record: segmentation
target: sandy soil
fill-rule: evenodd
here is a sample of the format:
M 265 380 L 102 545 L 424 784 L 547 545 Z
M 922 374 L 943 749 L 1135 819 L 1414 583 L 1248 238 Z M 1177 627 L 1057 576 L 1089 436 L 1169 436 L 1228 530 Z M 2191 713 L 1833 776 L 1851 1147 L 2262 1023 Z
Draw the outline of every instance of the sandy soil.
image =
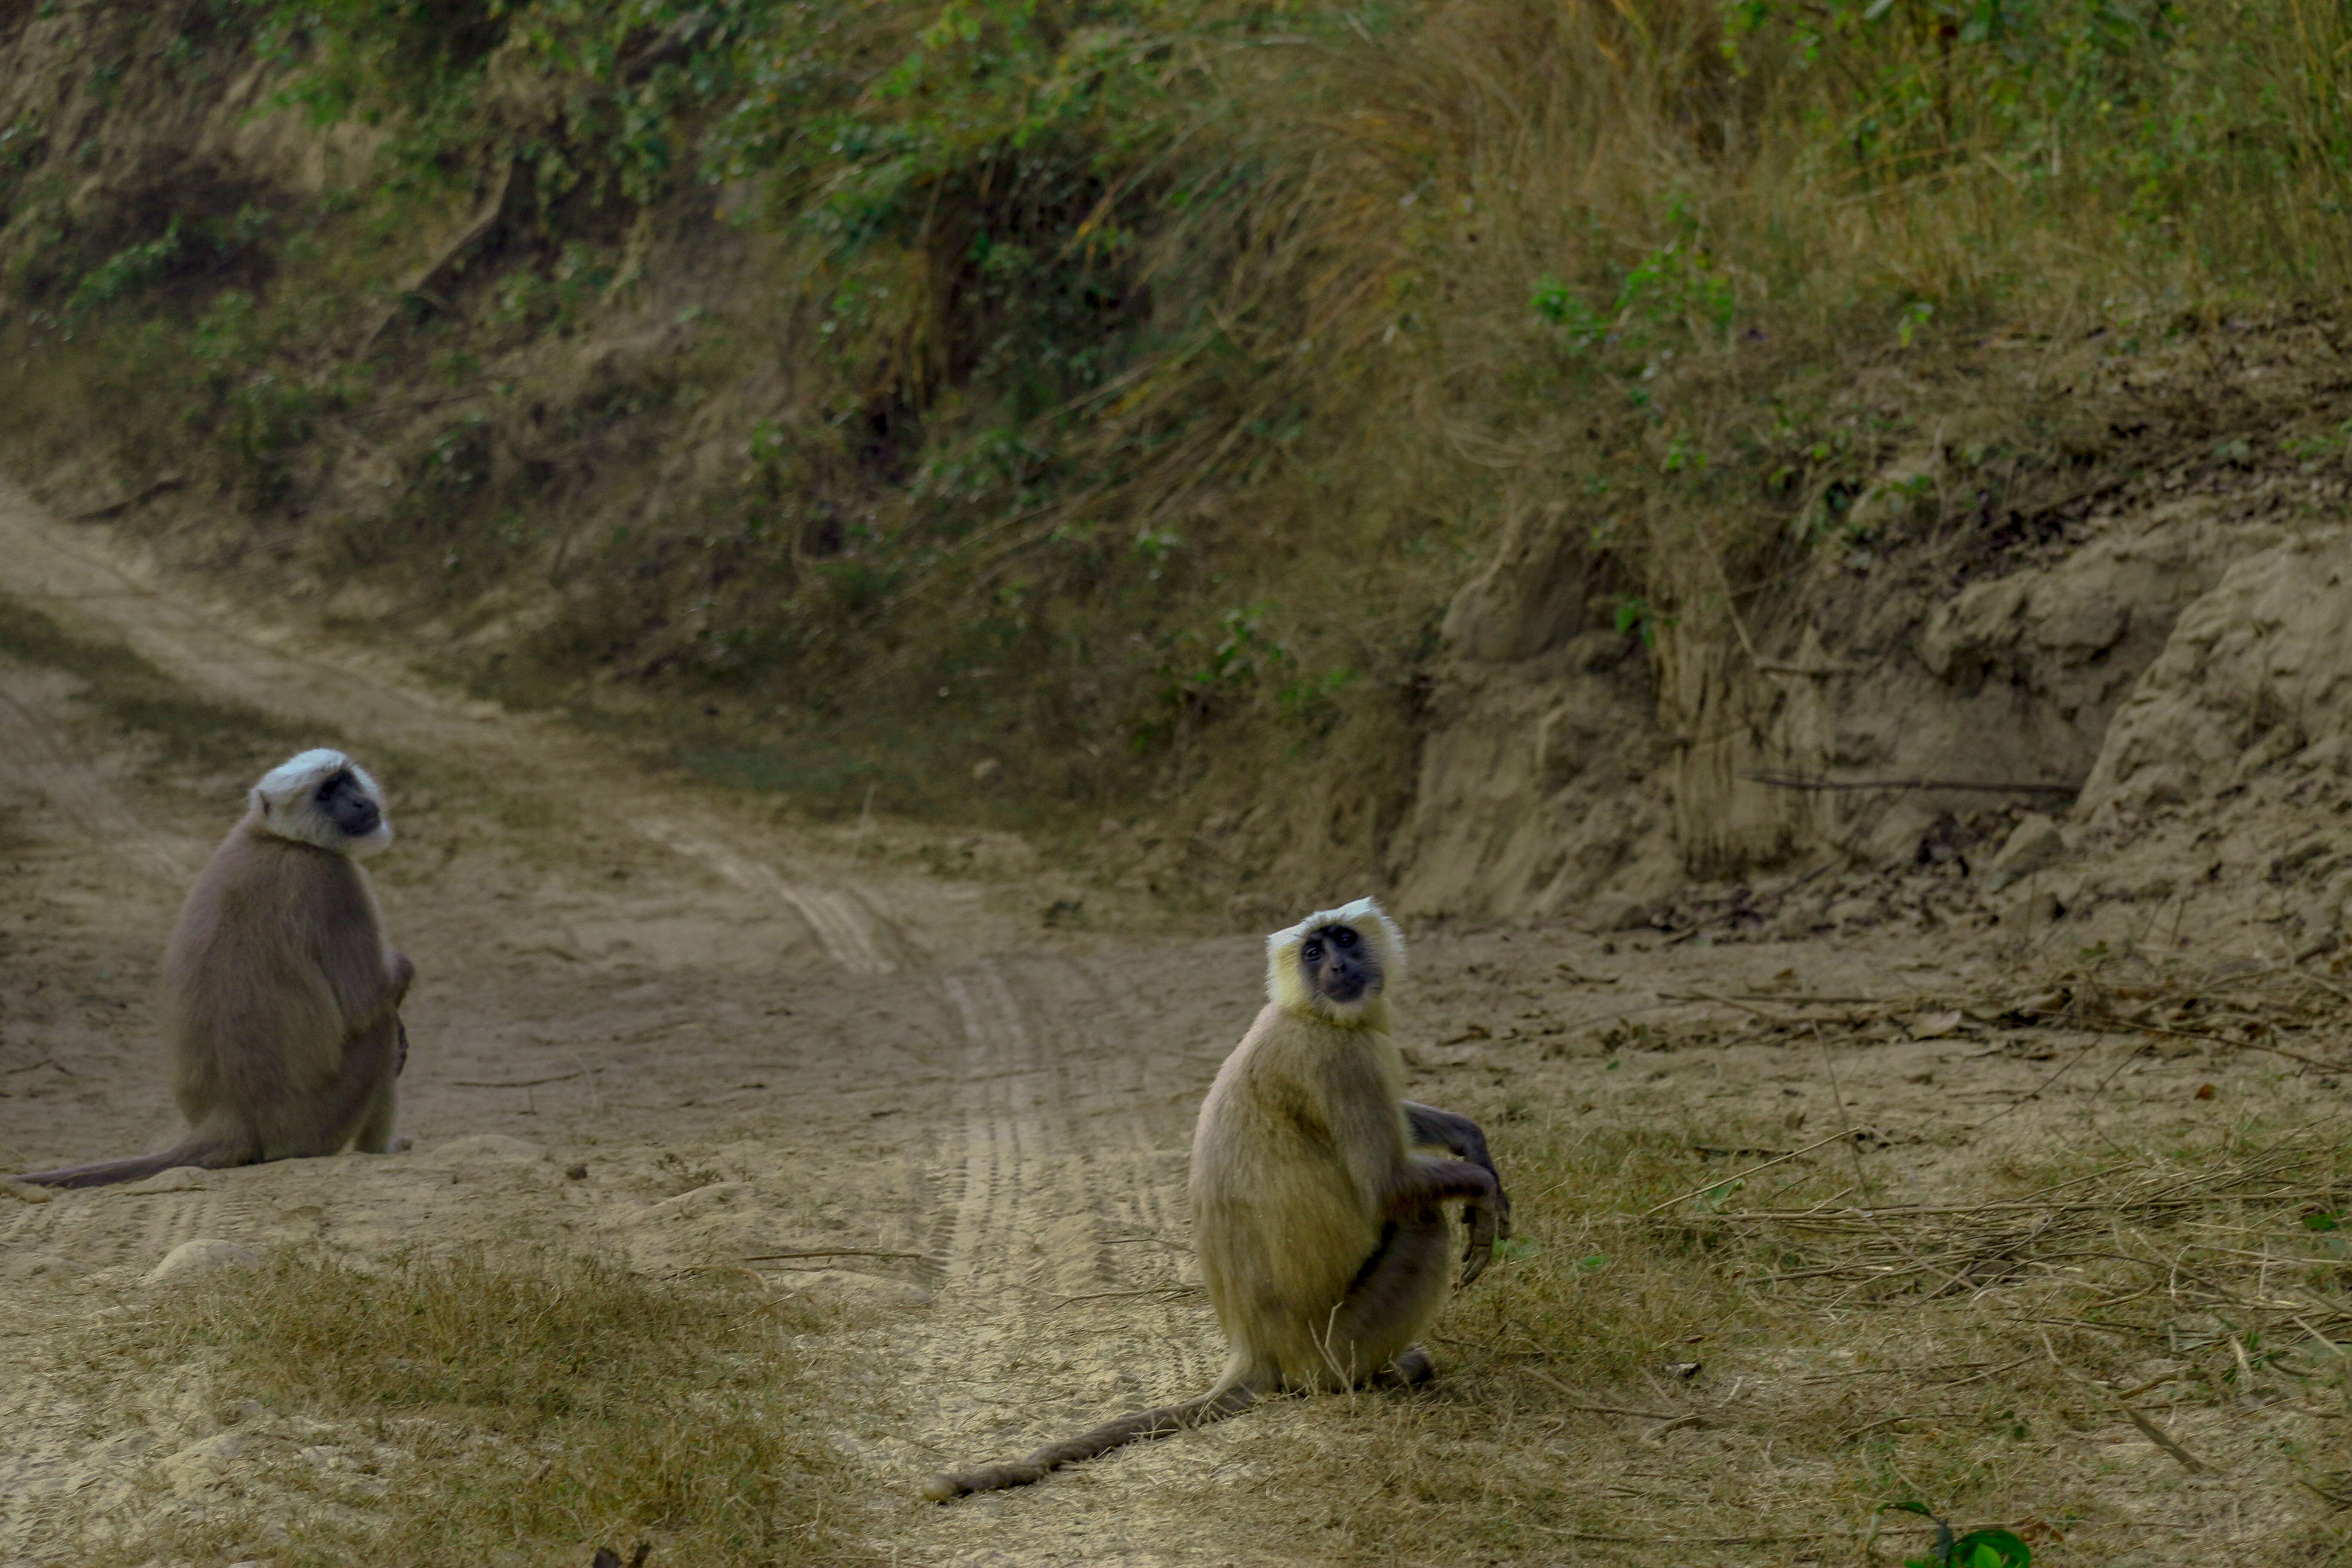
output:
M 883 1543 L 910 1563 L 1241 1563 L 1270 1561 L 1245 1489 L 1227 1512 L 1178 1501 L 1203 1476 L 1247 1464 L 1273 1421 L 1313 1421 L 1311 1403 L 1133 1451 L 1024 1492 L 938 1510 L 913 1500 L 919 1477 L 942 1462 L 997 1458 L 1120 1409 L 1205 1386 L 1221 1350 L 1184 1251 L 1183 1152 L 1198 1096 L 1257 1004 L 1256 938 L 1192 931 L 1090 894 L 1083 926 L 1045 921 L 1049 891 L 1017 844 L 896 823 L 826 831 L 783 827 L 763 803 L 678 782 L 562 727 L 436 690 L 380 653 L 334 646 L 154 574 L 106 533 L 52 521 L 0 489 L 0 589 L 97 643 L 127 645 L 194 692 L 340 732 L 387 779 L 401 841 L 374 864 L 394 934 L 418 963 L 403 1117 L 413 1152 L 277 1164 L 0 1208 L 0 1561 L 65 1562 L 79 1521 L 172 1503 L 217 1398 L 168 1379 L 101 1410 L 44 1374 L 43 1347 L 122 1300 L 175 1243 L 207 1237 L 261 1246 L 318 1237 L 357 1255 L 469 1238 L 614 1247 L 648 1268 L 835 1247 L 840 1258 L 753 1264 L 789 1287 L 868 1300 L 882 1309 L 874 1338 L 908 1376 L 908 1425 L 871 1450 L 877 1474 L 908 1495 Z M 1842 1117 L 1882 1130 L 1874 1166 L 1891 1194 L 1937 1192 L 1943 1172 L 2069 1138 L 2245 1112 L 2189 1098 L 2209 1062 L 2132 1059 L 2090 1110 L 2059 1089 L 1968 1136 L 1949 1135 L 1954 1100 L 1997 1109 L 2051 1072 L 1980 1037 L 1820 1039 L 1760 1029 L 1748 994 L 1934 997 L 1984 990 L 1995 960 L 1934 937 L 1722 946 L 1499 929 L 1421 935 L 1407 1027 L 1423 1097 L 1486 1115 L 1507 1177 L 1513 1121 L 1531 1104 L 1703 1128 L 1734 1116 L 1829 1133 Z M 242 777 L 154 766 L 152 743 L 104 720 L 75 670 L 0 665 L 0 1168 L 23 1168 L 160 1146 L 176 1128 L 152 1041 L 153 969 L 181 891 L 236 810 Z M 1612 1026 L 1718 1017 L 1722 1037 L 1707 1052 L 1559 1051 Z M 924 868 L 946 862 L 996 869 L 951 879 Z

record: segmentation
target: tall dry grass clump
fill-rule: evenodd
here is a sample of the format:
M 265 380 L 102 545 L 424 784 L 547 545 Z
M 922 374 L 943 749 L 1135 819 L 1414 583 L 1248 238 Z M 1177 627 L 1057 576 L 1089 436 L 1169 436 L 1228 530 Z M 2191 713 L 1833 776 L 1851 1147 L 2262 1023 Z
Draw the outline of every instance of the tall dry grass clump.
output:
M 2337 294 L 2346 283 L 2347 24 L 2313 5 L 1699 5 L 1666 4 L 1450 5 L 1394 33 L 1335 43 L 1323 68 L 1328 109 L 1305 121 L 1288 168 L 1361 194 L 1345 252 L 1385 264 L 1384 288 L 1346 289 L 1343 321 L 1317 329 L 1330 342 L 1412 342 L 1417 353 L 1376 356 L 1320 384 L 1339 418 L 1371 408 L 1358 438 L 1380 444 L 1417 427 L 1433 504 L 1481 491 L 1565 500 L 1617 573 L 1605 584 L 1669 615 L 1724 598 L 1727 564 L 1743 590 L 1842 531 L 1850 501 L 1909 433 L 1866 385 L 1938 374 L 1943 354 L 1989 332 L 2040 337 L 2117 321 L 2159 334 L 2233 304 Z M 2032 397 L 2001 438 L 2030 443 L 2046 409 Z
M 604 1258 L 498 1255 L 471 1250 L 361 1268 L 311 1253 L 281 1252 L 261 1270 L 194 1287 L 92 1331 L 90 1365 L 111 1383 L 138 1368 L 198 1367 L 236 1430 L 249 1431 L 234 1483 L 202 1510 L 166 1516 L 165 1537 L 115 1542 L 127 1562 L 162 1551 L 208 1558 L 267 1552 L 293 1563 L 442 1562 L 486 1564 L 583 1561 L 593 1544 L 654 1540 L 676 1561 L 758 1566 L 865 1562 L 857 1470 L 841 1436 L 876 1395 L 867 1368 L 829 1334 L 833 1321 L 731 1271 L 659 1279 Z
M 1250 1481 L 1293 1550 L 1327 1563 L 1423 1560 L 1710 1563 L 1938 1561 L 1915 1504 L 1966 1531 L 1999 1527 L 2032 1542 L 2036 1563 L 2109 1562 L 2242 1542 L 2246 1561 L 2333 1562 L 2345 1547 L 2346 1471 L 2335 1432 L 2347 1410 L 2343 1153 L 2329 1124 L 2246 1128 L 2197 1145 L 2011 1164 L 1933 1202 L 1889 1204 L 1869 1173 L 1887 1163 L 1833 1142 L 1793 1161 L 1726 1155 L 1654 1126 L 1633 1130 L 1590 1117 L 1522 1123 L 1496 1143 L 1521 1197 L 1518 1254 L 1449 1309 L 1433 1342 L 1446 1375 L 1412 1399 L 1327 1399 L 1270 1411 Z M 1708 1125 L 1708 1139 L 1798 1145 L 1784 1129 Z

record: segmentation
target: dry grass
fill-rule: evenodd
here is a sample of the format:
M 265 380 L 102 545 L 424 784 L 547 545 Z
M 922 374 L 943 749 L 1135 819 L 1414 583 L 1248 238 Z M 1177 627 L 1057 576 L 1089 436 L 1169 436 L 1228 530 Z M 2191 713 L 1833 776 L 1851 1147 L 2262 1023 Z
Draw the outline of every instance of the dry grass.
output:
M 117 1543 L 126 1563 L 162 1552 L 217 1561 L 263 1549 L 284 1563 L 584 1563 L 594 1547 L 655 1541 L 665 1562 L 752 1565 L 861 1562 L 858 1471 L 842 1436 L 855 1425 L 851 1403 L 880 1404 L 857 1357 L 825 1337 L 831 1322 L 732 1271 L 655 1279 L 598 1258 L 505 1258 L 468 1251 L 363 1269 L 306 1252 L 277 1255 L 259 1274 L 216 1277 L 94 1333 L 93 1369 L 109 1379 L 193 1363 L 203 1369 L 225 1415 L 253 1436 L 222 1500 L 177 1514 L 162 1537 Z
M 1841 1140 L 1769 1166 L 1725 1144 L 1780 1151 L 1807 1143 L 1781 1128 L 1708 1126 L 1706 1141 L 1574 1119 L 1517 1129 L 1496 1144 L 1512 1173 L 1528 1250 L 1457 1302 L 1441 1331 L 1442 1382 L 1419 1398 L 1315 1402 L 1277 1412 L 1256 1487 L 1297 1527 L 1292 1543 L 1321 1560 L 1357 1562 L 1855 1563 L 1927 1554 L 1928 1527 L 1888 1506 L 1920 1501 L 1963 1529 L 2005 1525 L 2033 1543 L 2038 1563 L 2331 1562 L 2352 1550 L 2345 1423 L 2352 1418 L 2352 1258 L 2339 1226 L 2352 1206 L 2352 1155 L 2324 1100 L 2312 1121 L 2151 1134 L 2088 1162 L 2080 1152 L 1969 1171 L 1928 1202 L 1884 1203 L 1866 1152 Z M 2127 985 L 2102 963 L 2041 994 L 2055 1022 L 2073 1007 L 2132 1010 L 2149 1029 L 2183 1009 L 2262 1019 L 2239 1030 L 2270 1043 L 2294 1022 L 2316 1028 L 2332 981 L 2305 973 L 2148 968 Z M 2341 1042 L 2304 1039 L 2290 1048 L 2334 1061 Z

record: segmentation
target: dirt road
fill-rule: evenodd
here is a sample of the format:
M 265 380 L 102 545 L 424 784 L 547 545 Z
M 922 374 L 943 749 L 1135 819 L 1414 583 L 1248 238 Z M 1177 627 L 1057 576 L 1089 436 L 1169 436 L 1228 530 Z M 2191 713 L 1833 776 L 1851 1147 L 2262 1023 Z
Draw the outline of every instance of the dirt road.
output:
M 898 1469 L 905 1477 L 1210 1376 L 1215 1336 L 1197 1301 L 1125 1298 L 1115 1312 L 1067 1313 L 1048 1346 L 1021 1332 L 1011 1314 L 1065 1298 L 1180 1283 L 1182 1153 L 1192 1105 L 1257 985 L 1246 941 L 1156 940 L 1143 956 L 1152 972 L 1194 972 L 1170 997 L 1138 990 L 1138 952 L 1121 938 L 1046 932 L 1024 885 L 942 880 L 897 864 L 920 847 L 888 826 L 854 837 L 782 831 L 742 803 L 658 779 L 550 725 L 426 689 L 389 662 L 316 647 L 150 578 L 108 548 L 0 492 L 0 589 L 94 646 L 124 645 L 194 694 L 341 736 L 387 778 L 400 841 L 375 865 L 392 930 L 419 966 L 402 1117 L 416 1152 L 214 1173 L 188 1190 L 0 1207 L 18 1329 L 84 1316 L 92 1289 L 132 1281 L 177 1242 L 203 1236 L 262 1245 L 317 1236 L 362 1251 L 476 1238 L 617 1245 L 643 1267 L 838 1247 L 809 1285 L 894 1306 L 894 1345 L 928 1392 Z M 152 743 L 108 723 L 72 673 L 0 666 L 0 801 L 6 805 L 0 1164 L 19 1168 L 158 1145 L 176 1124 L 152 1052 L 149 996 L 161 942 L 185 884 L 236 808 L 241 778 L 153 768 Z M 32 1383 L 0 1383 L 0 1426 L 48 1436 L 0 1460 L 0 1558 L 34 1545 L 77 1516 L 127 1500 L 168 1428 L 128 1444 L 82 1441 L 75 1413 L 28 1409 Z M 965 1512 L 914 1511 L 927 1556 L 1001 1533 Z M 1085 1532 L 1084 1487 L 1062 1493 L 1058 1531 Z
M 350 1257 L 477 1240 L 616 1250 L 644 1268 L 751 1263 L 787 1288 L 869 1305 L 868 1344 L 899 1373 L 908 1421 L 866 1450 L 877 1486 L 904 1494 L 878 1545 L 910 1563 L 1283 1562 L 1245 1479 L 1269 1434 L 1319 1419 L 1310 1403 L 1135 1451 L 1025 1492 L 938 1510 L 912 1500 L 921 1475 L 942 1463 L 1002 1457 L 1116 1411 L 1205 1387 L 1220 1347 L 1184 1249 L 1183 1152 L 1197 1099 L 1259 997 L 1256 939 L 1192 932 L 1113 905 L 1050 927 L 1017 844 L 900 825 L 814 830 L 782 826 L 764 804 L 667 777 L 553 721 L 504 713 L 432 687 L 389 657 L 258 617 L 144 565 L 111 535 L 57 522 L 0 489 L 0 605 L 48 617 L 0 662 L 0 1168 L 24 1168 L 158 1147 L 176 1127 L 152 1043 L 153 969 L 177 901 L 256 772 L 299 740 L 336 737 L 387 780 L 400 841 L 374 865 L 393 932 L 418 963 L 402 1119 L 413 1152 L 269 1165 L 0 1208 L 0 1563 L 68 1563 L 93 1520 L 124 1529 L 186 1497 L 158 1466 L 205 1436 L 220 1393 L 174 1376 L 100 1396 L 60 1382 L 42 1353 L 120 1301 L 175 1243 L 208 1237 L 259 1247 L 319 1240 Z M 1546 1041 L 1615 1021 L 1758 1011 L 1721 994 L 1771 983 L 1824 993 L 1968 987 L 1984 962 L 1934 940 L 1617 952 L 1596 938 L 1489 932 L 1421 941 L 1412 1014 L 1423 1094 L 1489 1118 L 1507 1173 L 1515 1121 L 1592 1112 L 1688 1123 L 1695 1113 L 1834 1131 L 1833 1116 L 1884 1128 L 1948 1121 L 1949 1039 L 1887 1037 L 1825 1078 L 1823 1051 L 1756 1040 L 1620 1074 L 1617 1049 L 1569 1060 Z M 2049 1141 L 2039 1108 L 1967 1140 L 1911 1138 L 1877 1179 L 1914 1194 Z M 2126 1071 L 2107 1101 L 2179 1105 L 2179 1069 L 2158 1059 Z M 2048 1069 L 1997 1058 L 1972 1070 L 1972 1091 L 2014 1099 Z M 241 744 L 217 732 L 253 710 L 270 733 Z M 1234 1479 L 1228 1507 L 1194 1501 L 1211 1475 Z M 995 876 L 935 876 L 926 864 L 1003 865 Z

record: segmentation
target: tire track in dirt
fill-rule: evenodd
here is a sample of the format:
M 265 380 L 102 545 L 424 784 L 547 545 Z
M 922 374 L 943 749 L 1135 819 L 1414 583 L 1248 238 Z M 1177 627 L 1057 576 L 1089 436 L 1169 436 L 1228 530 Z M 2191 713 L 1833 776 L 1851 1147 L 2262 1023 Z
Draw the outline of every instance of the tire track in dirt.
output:
M 1039 1292 L 1037 1261 L 1021 1255 L 1039 1252 L 1045 1234 L 1072 1218 L 1070 1183 L 1062 1168 L 1085 1157 L 1074 1132 L 1069 1079 L 1073 1069 L 1052 1029 L 1042 1025 L 1016 996 L 1002 959 L 991 959 L 967 972 L 944 975 L 940 982 L 963 1027 L 966 1044 L 961 1081 L 961 1137 L 935 1180 L 954 1200 L 939 1222 L 939 1246 L 947 1284 L 963 1299 L 1001 1313 L 1008 1298 L 1025 1299 Z
M 959 1136 L 944 1152 L 931 1182 L 941 1209 L 932 1249 L 945 1259 L 944 1290 L 921 1353 L 927 1385 L 940 1390 L 925 1445 L 949 1465 L 1003 1458 L 1127 1410 L 1204 1388 L 1221 1365 L 1215 1332 L 1190 1276 L 1181 1132 L 1200 1065 L 1161 1050 L 1152 1030 L 1166 1030 L 1100 962 L 1027 953 L 992 960 L 940 981 L 965 1029 Z M 1153 1515 L 1111 1551 L 1071 1498 L 1082 1487 L 1094 1505 L 1109 1477 L 1160 1472 L 1146 1448 L 1118 1457 L 1091 1477 L 919 1515 L 909 1542 L 930 1560 L 974 1564 L 1036 1561 L 1190 1562 L 1213 1550 L 1198 1521 Z M 1026 1554 L 1003 1510 L 1018 1510 L 1051 1536 L 1083 1533 L 1089 1556 L 1069 1559 L 1058 1544 L 1042 1560 Z
M 508 720 L 496 704 L 454 698 L 419 687 L 388 660 L 342 648 L 335 659 L 323 658 L 285 635 L 258 626 L 250 612 L 225 603 L 205 603 L 182 586 L 167 591 L 150 579 L 143 564 L 119 558 L 106 536 L 48 519 L 20 488 L 0 479 L 0 589 L 68 623 L 96 627 L 201 690 L 220 694 L 275 716 L 290 717 L 403 744 L 436 744 L 463 731 L 477 749 L 490 744 L 512 758 L 527 759 L 532 748 L 507 737 Z
M 1067 1097 L 1046 1035 L 1031 1026 L 996 960 L 968 972 L 942 976 L 940 982 L 964 1029 L 959 1135 L 934 1173 L 932 1187 L 940 1199 L 933 1251 L 944 1263 L 943 1298 L 922 1355 L 931 1382 L 956 1395 L 940 1405 L 933 1437 L 940 1452 L 962 1463 L 1022 1425 L 1002 1412 L 1034 1392 L 1037 1379 L 1025 1370 L 1037 1346 L 1027 1324 L 1039 1302 L 1029 1257 L 1059 1223 L 1052 1210 L 1054 1158 L 1071 1145 Z
M 454 698 L 418 681 L 382 656 L 341 647 L 326 658 L 281 629 L 261 628 L 238 608 L 201 603 L 177 584 L 167 590 L 148 580 L 142 566 L 111 556 L 103 536 L 91 540 L 44 515 L 18 488 L 0 479 L 0 590 L 103 637 L 122 641 L 159 668 L 203 691 L 227 697 L 268 713 L 331 725 L 337 731 L 466 760 L 507 777 L 572 779 L 609 773 L 604 758 L 578 737 L 533 716 L 506 712 L 494 703 Z M 633 829 L 748 893 L 793 910 L 834 963 L 855 975 L 892 973 L 909 944 L 877 910 L 875 895 L 839 877 L 785 876 L 728 845 L 728 834 L 664 816 L 639 819 Z M 155 874 L 185 884 L 202 860 L 191 847 L 158 842 L 100 791 L 90 795 L 93 836 L 131 846 Z M 0 742 L 26 729 L 20 755 L 57 747 L 33 715 L 9 720 L 7 704 L 0 704 Z M 68 763 L 51 798 L 71 802 L 89 772 Z M 633 780 L 639 797 L 662 793 Z
M 151 1265 L 179 1244 L 202 1237 L 247 1239 L 259 1229 L 242 1194 L 193 1186 L 184 1191 L 141 1192 L 135 1188 L 61 1194 L 47 1204 L 15 1205 L 15 1216 L 1 1214 L 0 1257 L 54 1250 L 72 1258 L 79 1267 L 89 1269 Z M 125 1205 L 137 1205 L 136 1217 L 124 1215 Z
M 167 885 L 185 882 L 202 864 L 193 847 L 174 837 L 158 834 L 123 800 L 104 770 L 77 748 L 29 702 L 13 692 L 0 689 L 0 799 L 44 800 L 68 817 L 86 837 L 144 875 Z
M 989 1458 L 1169 1394 L 1194 1392 L 1214 1373 L 1214 1337 L 1199 1300 L 1163 1293 L 1185 1281 L 1181 1130 L 1202 1071 L 1164 1051 L 1166 1027 L 1108 958 L 1034 951 L 1034 926 L 984 912 L 979 896 L 912 873 L 856 867 L 834 846 L 732 817 L 724 801 L 647 777 L 557 724 L 436 693 L 383 656 L 277 635 L 107 559 L 108 538 L 47 521 L 0 486 L 0 590 L 52 607 L 96 640 L 121 641 L 195 689 L 333 726 L 360 744 L 405 746 L 449 769 L 419 847 L 445 844 L 444 859 L 405 892 L 472 900 L 417 923 L 467 953 L 450 971 L 439 1074 L 506 1080 L 549 1070 L 498 1048 L 513 1026 L 572 1039 L 592 1008 L 662 1037 L 733 1015 L 738 1034 L 802 1005 L 793 967 L 814 963 L 814 1017 L 841 1017 L 838 1049 L 802 1080 L 811 1116 L 827 1116 L 835 1092 L 862 1119 L 877 1087 L 929 1122 L 902 1147 L 929 1171 L 908 1184 L 903 1234 L 942 1263 L 935 1308 L 894 1330 L 929 1403 L 911 1421 L 934 1463 Z M 201 1191 L 76 1194 L 0 1213 L 7 1252 L 51 1250 L 129 1282 L 180 1241 L 211 1235 L 263 1246 L 323 1212 L 345 1244 L 371 1247 L 444 1231 L 449 1214 L 421 1220 L 391 1194 L 424 1168 L 319 1166 L 220 1174 Z M 1004 1531 L 993 1510 L 918 1511 L 908 1521 L 906 1562 L 1076 1562 L 1050 1536 L 1066 1529 L 1068 1503 L 1118 1478 L 1160 1473 L 1161 1462 L 1127 1459 L 1076 1485 L 1040 1490 L 1047 1535 Z M 564 923 L 597 921 L 626 935 L 653 910 L 665 929 L 591 993 L 501 978 L 497 1010 L 477 1014 L 461 989 L 545 950 L 587 982 L 604 959 Z M 711 1135 L 717 1114 L 672 1108 L 725 1103 L 657 1046 L 639 1055 L 664 1134 Z M 1191 1562 L 1222 1550 L 1217 1524 L 1161 1510 L 1140 1540 L 1084 1561 Z M 561 846 L 462 800 L 469 778 L 580 814 Z M 137 1476 L 145 1458 L 106 1456 L 28 1407 L 0 1423 L 65 1445 L 84 1478 Z M 25 1540 L 16 1510 L 71 1514 L 29 1474 L 0 1479 L 1 1540 Z M 456 1126 L 520 1126 L 442 1095 Z M 772 1075 L 749 1035 L 721 1072 Z M 566 1072 L 623 1071 L 628 1063 L 589 1048 Z M 666 871 L 633 859 L 614 839 L 657 845 Z M 64 837 L 108 837 L 121 824 L 74 819 Z M 0 1405 L 30 1397 L 34 1381 L 0 1379 Z M 142 873 L 177 890 L 194 862 Z M 60 781 L 68 794 L 99 766 L 76 761 Z M 949 1087 L 911 1093 L 933 1061 Z M 445 869 L 461 841 L 474 856 Z M 49 729 L 40 711 L 12 722 Z
M 835 888 L 787 880 L 771 867 L 673 821 L 644 818 L 635 825 L 642 835 L 684 857 L 706 865 L 734 887 L 790 907 L 802 918 L 833 963 L 855 975 L 878 975 L 893 973 L 899 965 L 884 952 L 884 938 L 877 934 L 876 919 L 855 887 Z
M 1098 1117 L 1086 1142 L 1097 1164 L 1090 1180 L 1118 1236 L 1104 1238 L 1109 1275 L 1117 1285 L 1154 1293 L 1121 1299 L 1119 1311 L 1100 1314 L 1123 1359 L 1150 1369 L 1142 1390 L 1150 1399 L 1186 1397 L 1207 1387 L 1223 1367 L 1223 1350 L 1210 1321 L 1191 1244 L 1191 1216 L 1187 1185 L 1192 1109 L 1206 1080 L 1202 1060 L 1181 1049 L 1184 1041 L 1153 1037 L 1169 1021 L 1147 1009 L 1133 986 L 1092 968 L 1082 974 L 1087 992 L 1079 1005 L 1062 1008 L 1062 1016 L 1089 1020 L 1106 1037 L 1092 1052 Z

